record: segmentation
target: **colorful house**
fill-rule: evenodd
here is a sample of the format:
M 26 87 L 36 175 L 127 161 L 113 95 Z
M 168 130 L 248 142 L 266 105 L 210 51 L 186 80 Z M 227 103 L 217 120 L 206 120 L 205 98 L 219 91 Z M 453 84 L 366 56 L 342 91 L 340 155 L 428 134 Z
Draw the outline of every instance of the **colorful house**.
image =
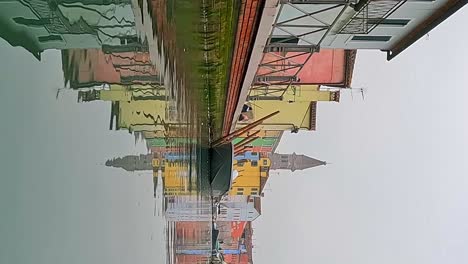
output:
M 340 95 L 339 91 L 322 90 L 316 85 L 299 85 L 297 86 L 292 86 L 284 92 L 284 90 L 273 91 L 266 93 L 262 90 L 252 90 L 249 97 L 252 110 L 246 113 L 247 119 L 237 122 L 237 128 L 243 127 L 250 123 L 277 111 L 281 112 L 265 121 L 255 128 L 262 130 L 280 130 L 284 131 L 289 130 L 296 133 L 299 129 L 312 130 L 316 130 L 316 124 L 317 102 L 322 101 L 328 101 L 339 102 Z
M 297 74 L 297 78 L 293 79 L 292 84 L 295 85 L 306 84 L 323 85 L 339 87 L 350 87 L 353 73 L 356 54 L 356 50 L 332 49 L 322 49 L 309 58 L 309 54 L 302 52 L 277 52 L 265 53 L 261 63 L 257 71 L 257 76 L 294 76 L 299 68 L 293 66 L 294 62 L 298 65 L 303 65 L 302 69 Z M 290 58 L 288 63 L 277 58 L 286 57 Z M 254 84 L 255 90 L 261 87 Z M 272 72 L 277 72 L 274 74 L 268 74 Z M 263 79 L 259 77 L 257 80 Z
M 254 160 L 235 160 L 233 165 L 235 170 L 238 172 L 238 176 L 234 178 L 232 183 L 232 187 L 229 193 L 231 195 L 239 195 L 260 196 L 261 190 L 262 182 L 268 178 L 268 173 L 271 163 L 269 158 L 260 158 L 258 161 Z

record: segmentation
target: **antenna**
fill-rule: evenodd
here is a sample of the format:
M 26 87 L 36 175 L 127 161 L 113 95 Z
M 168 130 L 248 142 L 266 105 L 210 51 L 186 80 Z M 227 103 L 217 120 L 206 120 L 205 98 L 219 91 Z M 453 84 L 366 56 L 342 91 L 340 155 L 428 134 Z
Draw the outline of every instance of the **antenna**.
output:
M 349 87 L 350 88 L 346 88 L 344 89 L 348 89 L 350 90 L 350 94 L 353 101 L 354 97 L 353 95 L 354 95 L 353 91 L 356 90 L 361 94 L 363 100 L 365 100 L 365 92 L 366 88 L 361 87 L 357 88 Z

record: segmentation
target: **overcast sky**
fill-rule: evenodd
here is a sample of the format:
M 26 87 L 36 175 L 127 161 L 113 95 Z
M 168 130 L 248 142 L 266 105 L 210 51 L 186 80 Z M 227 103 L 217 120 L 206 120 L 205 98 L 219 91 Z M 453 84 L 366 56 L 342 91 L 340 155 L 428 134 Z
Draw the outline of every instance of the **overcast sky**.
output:
M 352 101 L 349 92 L 344 92 L 341 103 L 319 103 L 317 130 L 284 137 L 277 151 L 302 153 L 330 162 L 328 166 L 295 173 L 282 172 L 271 177 L 263 201 L 263 214 L 255 223 L 255 263 L 386 264 L 453 264 L 468 263 L 468 162 L 467 75 L 468 61 L 466 26 L 468 22 L 468 10 L 462 10 L 390 63 L 386 62 L 384 53 L 377 52 L 359 52 L 352 86 L 367 88 L 364 102 L 357 93 Z M 76 93 L 64 91 L 56 101 L 55 92 L 62 84 L 59 51 L 49 51 L 43 54 L 43 62 L 34 61 L 31 55 L 0 40 L 0 119 L 2 123 L 0 161 L 2 171 L 0 179 L 0 263 L 70 264 L 139 263 L 162 263 L 161 219 L 153 216 L 151 176 L 131 174 L 101 166 L 107 158 L 146 151 L 142 145 L 134 145 L 133 137 L 124 132 L 108 131 L 109 103 L 76 104 Z
M 348 91 L 343 93 L 341 103 L 319 103 L 317 131 L 286 135 L 276 151 L 286 153 L 297 152 L 330 162 L 327 166 L 293 173 L 285 172 L 270 177 L 262 208 L 263 214 L 255 223 L 255 263 L 376 264 L 451 264 L 468 263 L 468 103 L 468 57 L 466 27 L 468 23 L 468 9 L 464 8 L 391 62 L 385 61 L 385 54 L 377 51 L 359 51 L 352 86 L 367 88 L 364 102 L 356 90 L 353 101 Z

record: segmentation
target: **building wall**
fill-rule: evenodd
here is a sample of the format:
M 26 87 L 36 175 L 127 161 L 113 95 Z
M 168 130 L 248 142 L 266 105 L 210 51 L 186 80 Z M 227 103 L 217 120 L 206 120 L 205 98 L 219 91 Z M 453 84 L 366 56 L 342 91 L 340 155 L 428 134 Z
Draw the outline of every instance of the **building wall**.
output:
M 228 196 L 221 201 L 220 206 L 220 212 L 215 220 L 220 221 L 253 221 L 260 215 L 258 211 L 254 208 L 254 200 L 246 196 L 240 195 L 233 196 Z
M 294 102 L 300 102 L 323 101 L 338 101 L 340 97 L 335 95 L 340 91 L 323 90 L 319 90 L 320 87 L 317 85 L 292 85 L 288 87 L 284 85 L 278 85 L 276 91 L 268 91 L 268 97 L 278 97 L 278 100 L 269 100 L 263 99 L 265 95 L 265 90 L 251 90 L 251 96 L 256 100 L 252 105 L 254 108 L 257 102 L 266 101 L 271 101 L 273 105 L 274 103 L 280 100 L 285 101 L 289 103 Z M 286 91 L 280 89 L 287 89 Z
M 247 160 L 242 162 L 235 160 L 233 165 L 234 169 L 238 171 L 239 174 L 238 177 L 233 180 L 232 187 L 229 193 L 231 195 L 260 195 L 261 177 L 267 177 L 268 169 L 270 165 L 270 160 L 267 158 L 262 158 L 258 161 L 253 161 Z
M 260 153 L 256 152 L 247 151 L 240 155 L 235 156 L 234 159 L 238 161 L 241 160 L 245 160 L 258 161 L 259 159 L 259 154 Z
M 278 114 L 270 118 L 257 127 L 258 129 L 267 130 L 289 130 L 295 127 L 304 128 L 306 129 L 310 127 L 310 102 L 298 102 L 290 103 L 286 101 L 268 101 L 258 100 L 252 106 L 253 118 L 248 122 L 252 122 L 268 115 L 276 111 L 280 111 Z M 238 122 L 238 127 L 242 127 L 246 124 L 242 122 Z
M 296 56 L 289 60 L 299 63 L 306 63 L 298 74 L 298 80 L 292 84 L 312 84 L 335 85 L 340 85 L 344 84 L 346 77 L 345 64 L 346 66 L 346 54 L 344 49 L 321 49 L 320 52 L 316 53 L 306 62 L 309 55 L 307 54 L 299 55 L 299 52 L 275 53 L 266 53 L 263 58 L 262 63 L 270 63 L 278 59 L 278 55 L 289 57 Z M 281 62 L 272 63 L 278 66 L 260 67 L 256 74 L 258 75 L 268 73 L 274 70 L 284 69 L 284 61 L 279 61 Z M 298 68 L 294 68 L 277 73 L 277 75 L 293 76 L 297 72 Z
M 410 1 L 405 3 L 388 17 L 391 19 L 410 19 L 410 22 L 405 26 L 391 26 L 379 25 L 371 32 L 367 34 L 338 34 L 340 30 L 356 12 L 349 6 L 321 44 L 321 48 L 359 49 L 389 49 L 439 8 L 449 1 L 447 0 L 423 1 Z M 342 8 L 336 8 L 324 13 L 320 13 L 314 16 L 326 24 L 332 24 L 340 12 Z M 303 14 L 291 6 L 285 5 L 279 15 L 279 22 L 296 17 Z M 354 41 L 350 39 L 356 35 L 381 36 L 391 36 L 390 40 L 385 42 L 369 41 Z M 332 7 L 334 5 L 304 4 L 299 6 L 304 10 L 311 12 L 318 11 L 328 7 Z M 299 24 L 320 25 L 319 21 L 306 17 L 290 23 L 293 24 Z M 315 44 L 319 42 L 324 32 L 308 35 L 304 37 L 307 41 Z M 297 35 L 303 34 L 312 30 L 309 28 L 301 28 L 288 28 L 288 30 Z M 274 36 L 283 36 L 287 34 L 279 29 L 275 29 Z M 307 42 L 299 41 L 299 44 L 307 44 Z
M 250 143 L 246 145 L 246 149 L 245 153 L 257 152 L 261 155 L 264 155 L 268 153 L 272 153 L 278 144 L 282 136 L 283 131 L 275 130 L 263 130 L 256 134 L 257 139 Z M 233 144 L 237 144 L 247 136 L 258 131 L 250 131 L 244 134 L 237 138 L 233 139 Z
M 256 100 L 251 103 L 252 110 L 246 114 L 250 117 L 247 121 L 239 121 L 237 124 L 237 129 L 250 123 L 260 119 L 276 111 L 280 112 L 266 120 L 255 129 L 264 130 L 291 130 L 295 128 L 312 130 L 315 129 L 315 104 L 313 105 L 310 103 L 320 101 L 339 101 L 339 91 L 319 90 L 319 86 L 315 85 L 295 85 L 290 87 L 284 92 L 284 90 L 278 91 L 273 91 L 269 92 L 268 96 L 272 96 L 278 99 L 273 100 L 267 100 L 263 97 L 265 91 L 255 90 L 251 94 Z M 288 88 L 284 85 L 284 89 Z

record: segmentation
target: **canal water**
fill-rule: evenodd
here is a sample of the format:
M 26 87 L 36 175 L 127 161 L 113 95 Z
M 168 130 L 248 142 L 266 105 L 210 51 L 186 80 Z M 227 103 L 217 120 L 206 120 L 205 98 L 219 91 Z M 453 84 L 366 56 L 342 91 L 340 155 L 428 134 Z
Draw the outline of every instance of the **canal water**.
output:
M 4 123 L 2 165 L 11 177 L 2 180 L 2 190 L 10 216 L 7 220 L 17 226 L 5 234 L 13 241 L 11 246 L 31 251 L 30 257 L 46 260 L 52 251 L 62 251 L 64 257 L 75 247 L 86 253 L 76 259 L 77 263 L 94 263 L 92 252 L 115 252 L 122 257 L 140 254 L 159 263 L 215 263 L 220 260 L 213 257 L 213 204 L 210 185 L 208 148 L 211 142 L 220 136 L 233 32 L 235 21 L 228 15 L 236 12 L 236 5 L 230 1 L 214 0 L 112 0 L 61 0 L 55 1 L 25 0 L 0 2 L 0 52 L 2 59 L 2 119 Z M 57 223 L 47 225 L 45 230 L 60 226 L 54 239 L 32 227 L 32 222 L 22 218 Z M 27 263 L 26 257 L 12 251 L 2 257 L 8 264 L 18 259 Z M 30 230 L 28 244 L 21 240 L 21 229 Z M 61 244 L 62 236 L 71 237 Z M 47 242 L 39 244 L 39 237 Z

